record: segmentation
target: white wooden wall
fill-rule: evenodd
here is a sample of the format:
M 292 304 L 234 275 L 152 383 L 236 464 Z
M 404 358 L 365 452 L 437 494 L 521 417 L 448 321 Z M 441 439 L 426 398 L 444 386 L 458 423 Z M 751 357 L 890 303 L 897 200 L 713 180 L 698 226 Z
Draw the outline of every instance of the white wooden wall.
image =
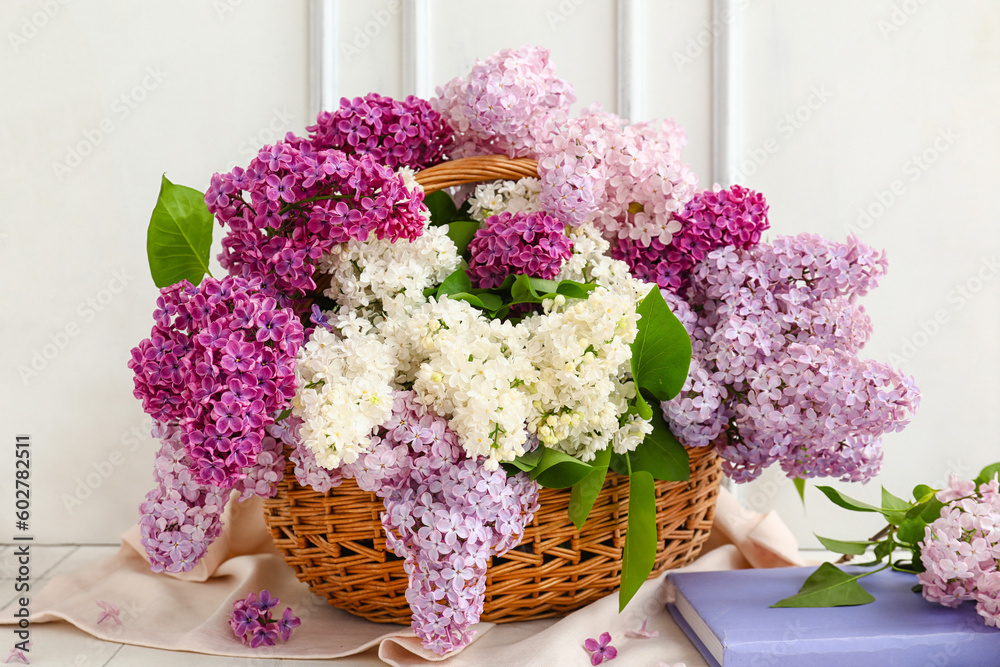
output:
M 636 120 L 670 116 L 689 132 L 687 158 L 705 186 L 730 177 L 764 192 L 771 204 L 772 233 L 816 232 L 841 240 L 849 232 L 890 252 L 890 274 L 866 303 L 876 326 L 868 354 L 901 363 L 924 389 L 924 403 L 909 431 L 888 437 L 882 479 L 847 492 L 874 500 L 880 482 L 902 495 L 919 482 L 942 482 L 948 470 L 968 475 L 1000 457 L 991 417 L 998 403 L 1000 292 L 1000 233 L 992 192 L 999 177 L 1000 5 L 984 0 L 948 5 L 917 0 L 842 0 L 836 4 L 782 0 L 323 0 L 274 3 L 263 0 L 185 0 L 170 2 L 11 0 L 0 5 L 1 136 L 7 157 L 0 165 L 7 203 L 0 215 L 0 256 L 6 316 L 0 320 L 0 440 L 0 543 L 10 538 L 11 444 L 17 432 L 34 436 L 35 535 L 44 542 L 111 542 L 136 519 L 135 508 L 150 485 L 153 450 L 125 365 L 129 349 L 148 333 L 155 292 L 145 266 L 145 228 L 163 171 L 174 181 L 204 189 L 211 173 L 248 161 L 252 148 L 290 131 L 302 132 L 320 104 L 374 91 L 389 95 L 431 94 L 434 86 L 468 71 L 473 62 L 500 49 L 531 43 L 548 47 L 560 75 L 574 83 L 580 107 L 596 102 Z M 776 474 L 741 489 L 745 503 L 758 510 L 777 507 L 808 547 L 813 533 L 857 539 L 878 527 L 830 509 L 818 493 L 809 492 L 805 515 L 790 485 Z

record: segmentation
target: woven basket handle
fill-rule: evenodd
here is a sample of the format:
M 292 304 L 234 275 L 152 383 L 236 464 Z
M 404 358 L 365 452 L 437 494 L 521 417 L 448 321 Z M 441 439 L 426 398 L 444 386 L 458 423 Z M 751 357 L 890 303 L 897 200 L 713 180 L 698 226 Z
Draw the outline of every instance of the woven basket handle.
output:
M 526 177 L 538 178 L 537 160 L 526 158 L 510 158 L 504 155 L 490 155 L 486 156 L 473 156 L 444 162 L 416 173 L 416 179 L 428 194 L 456 185 L 501 179 L 517 180 Z

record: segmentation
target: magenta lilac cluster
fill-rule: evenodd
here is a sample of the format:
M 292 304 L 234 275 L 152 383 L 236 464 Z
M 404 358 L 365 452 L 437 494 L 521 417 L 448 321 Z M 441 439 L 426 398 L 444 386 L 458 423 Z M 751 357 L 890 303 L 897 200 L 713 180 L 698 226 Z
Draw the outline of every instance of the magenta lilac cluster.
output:
M 129 366 L 134 372 L 135 396 L 141 400 L 145 411 L 158 422 L 177 424 L 196 482 L 231 489 L 246 477 L 245 470 L 269 461 L 274 466 L 273 455 L 261 462 L 267 428 L 295 394 L 294 361 L 303 340 L 303 327 L 290 310 L 281 307 L 263 289 L 259 280 L 231 277 L 220 280 L 206 277 L 199 287 L 184 281 L 161 290 L 150 337 L 133 349 Z
M 564 224 L 546 213 L 505 212 L 489 217 L 485 222 L 485 227 L 477 230 L 467 249 L 470 256 L 468 274 L 476 287 L 489 288 L 498 286 L 510 275 L 523 274 L 546 279 L 556 278 L 562 264 L 572 256 L 572 245 L 564 231 Z
M 624 119 L 595 107 L 586 110 L 580 117 L 568 120 L 538 148 L 541 185 L 540 200 L 545 209 L 574 225 L 590 220 L 607 238 L 631 239 L 646 247 L 655 239 L 668 246 L 681 227 L 676 217 L 695 193 L 697 178 L 680 157 L 687 140 L 683 130 L 671 120 L 649 123 L 630 124 Z
M 501 153 L 513 158 L 536 155 L 536 145 L 548 139 L 568 116 L 569 108 L 576 100 L 570 84 L 556 76 L 547 49 L 531 46 L 514 49 L 504 49 L 484 61 L 478 60 L 466 78 L 456 78 L 437 90 L 437 97 L 431 100 L 432 106 L 440 112 L 454 134 L 456 144 L 452 154 L 456 157 Z
M 702 191 L 696 194 L 676 217 L 681 226 L 669 244 L 662 243 L 659 238 L 652 238 L 648 245 L 643 245 L 639 239 L 625 238 L 619 240 L 613 251 L 613 258 L 626 261 L 636 277 L 683 296 L 689 284 L 689 272 L 711 251 L 726 245 L 746 249 L 758 243 L 763 231 L 769 228 L 768 206 L 762 194 L 736 184 L 727 189 Z
M 975 601 L 977 610 L 988 626 L 1000 628 L 1000 524 L 1000 486 L 996 476 L 988 482 L 976 486 L 975 482 L 960 479 L 951 474 L 947 488 L 937 494 L 938 499 L 946 504 L 937 520 L 926 527 L 920 555 L 925 572 L 918 574 L 918 580 L 923 586 L 923 594 L 926 599 L 950 607 L 956 607 L 964 601 Z
M 865 481 L 877 473 L 882 461 L 881 439 L 884 433 L 901 430 L 911 419 L 920 398 L 911 378 L 880 362 L 859 359 L 858 353 L 870 335 L 871 323 L 857 299 L 876 286 L 887 265 L 884 255 L 850 238 L 847 243 L 831 243 L 815 235 L 799 235 L 743 250 L 730 246 L 711 251 L 691 274 L 690 305 L 666 290 L 663 294 L 692 337 L 692 365 L 685 387 L 675 400 L 663 403 L 664 416 L 678 439 L 690 446 L 703 446 L 715 442 L 726 472 L 739 482 L 755 478 L 768 466 L 778 461 L 790 477 L 832 476 L 848 481 Z
M 333 149 L 341 151 L 348 155 L 369 155 L 378 163 L 393 169 L 405 166 L 418 171 L 442 161 L 451 143 L 451 134 L 439 113 L 433 109 L 428 101 L 412 96 L 400 101 L 374 93 L 362 97 L 340 99 L 340 108 L 334 111 L 324 111 L 319 114 L 316 124 L 307 128 L 313 147 L 318 150 Z
M 413 613 L 412 628 L 426 648 L 442 655 L 471 641 L 470 627 L 479 621 L 485 599 L 486 571 L 492 555 L 501 555 L 520 543 L 524 529 L 538 509 L 537 485 L 521 472 L 510 476 L 502 469 L 488 472 L 479 462 L 468 458 L 446 420 L 429 412 L 415 400 L 413 392 L 401 392 L 396 395 L 392 418 L 372 437 L 373 450 L 338 470 L 343 476 L 354 477 L 359 487 L 383 498 L 386 510 L 382 515 L 387 547 L 405 560 L 404 567 L 410 579 L 406 595 Z M 312 462 L 296 469 L 300 483 L 318 483 L 323 490 L 340 482 L 339 478 L 322 476 Z M 312 455 L 302 450 L 294 456 L 306 458 Z
M 285 141 L 262 149 L 246 169 L 238 168 L 227 174 L 214 174 L 205 198 L 208 208 L 228 230 L 220 260 L 231 274 L 257 278 L 286 297 L 303 296 L 316 288 L 313 275 L 318 260 L 335 245 L 352 239 L 365 241 L 372 233 L 380 239 L 414 239 L 422 233 L 425 223 L 422 191 L 407 189 L 401 176 L 392 169 L 376 162 L 371 155 L 349 156 L 338 150 L 317 150 L 309 141 L 290 135 Z
M 270 595 L 269 591 L 263 590 L 256 594 L 250 591 L 246 598 L 235 601 L 229 619 L 230 625 L 237 637 L 252 648 L 263 646 L 274 646 L 279 636 L 285 643 L 289 640 L 293 629 L 301 624 L 300 619 L 294 615 L 291 607 L 286 607 L 281 617 L 276 617 L 276 608 L 280 600 Z

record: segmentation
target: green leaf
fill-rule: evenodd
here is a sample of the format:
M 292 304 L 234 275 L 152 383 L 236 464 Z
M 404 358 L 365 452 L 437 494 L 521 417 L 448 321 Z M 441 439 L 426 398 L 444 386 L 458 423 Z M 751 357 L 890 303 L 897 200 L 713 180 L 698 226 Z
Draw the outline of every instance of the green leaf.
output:
M 873 554 L 877 562 L 880 562 L 891 555 L 895 549 L 896 545 L 894 541 L 890 538 L 876 544 L 873 550 Z
M 925 529 L 928 524 L 922 517 L 918 516 L 905 519 L 899 526 L 897 532 L 897 539 L 906 545 L 913 546 L 924 539 Z
M 444 295 L 463 293 L 470 293 L 473 288 L 470 280 L 464 269 L 459 268 L 447 277 L 437 289 L 436 294 L 439 298 Z
M 656 480 L 677 481 L 687 481 L 690 476 L 689 456 L 686 450 L 671 432 L 659 411 L 653 411 L 651 421 L 653 430 L 634 451 L 629 454 L 633 472 L 637 470 L 648 471 Z
M 881 513 L 881 508 L 851 498 L 828 486 L 817 486 L 816 488 L 826 495 L 836 505 L 849 510 L 863 512 L 872 512 Z
M 614 453 L 613 452 L 609 466 L 611 470 L 622 476 L 629 476 L 628 462 L 626 460 L 625 455 Z
M 658 288 L 654 287 L 638 306 L 637 311 L 641 316 L 638 325 L 638 333 L 631 347 L 632 351 L 631 367 L 633 377 L 638 388 L 646 389 L 659 400 L 664 401 L 671 399 L 681 390 L 688 373 L 692 351 L 690 338 L 683 326 L 669 309 Z
M 570 280 L 564 280 L 559 282 L 555 293 L 571 298 L 588 298 L 589 294 L 596 288 L 596 284 L 592 283 L 582 283 Z
M 637 391 L 634 403 L 636 413 L 643 419 L 649 420 L 652 419 L 654 411 L 648 403 L 643 395 L 641 390 Z
M 540 295 L 535 291 L 531 283 L 531 278 L 525 274 L 520 274 L 515 277 L 510 289 L 511 297 L 513 303 L 531 302 L 539 302 L 541 299 Z
M 1000 461 L 986 466 L 975 479 L 977 486 L 984 483 L 987 483 L 1000 473 Z
M 448 298 L 455 300 L 462 300 L 482 309 L 487 309 L 483 301 L 477 295 L 466 292 L 455 292 L 457 293 L 447 294 Z
M 473 290 L 473 294 L 477 296 L 483 304 L 485 309 L 492 312 L 499 310 L 504 305 L 501 297 L 484 290 Z
M 891 524 L 898 526 L 906 519 L 907 513 L 914 505 L 892 494 L 882 487 L 882 507 L 881 512 Z
M 543 447 L 537 447 L 535 449 L 515 458 L 511 463 L 522 471 L 529 472 L 537 466 L 542 457 L 543 451 Z
M 622 564 L 621 586 L 619 592 L 619 610 L 622 611 L 651 573 L 655 560 L 658 544 L 656 525 L 655 484 L 652 476 L 646 471 L 633 471 L 629 479 L 629 502 L 627 528 Z
M 203 194 L 191 188 L 172 183 L 163 175 L 158 200 L 152 213 L 147 233 L 147 254 L 152 278 L 156 286 L 162 288 L 186 279 L 194 285 L 198 285 L 205 274 L 211 275 L 208 267 L 209 253 L 211 249 L 213 217 L 205 203 Z
M 772 605 L 772 607 L 787 608 L 850 606 L 867 604 L 874 601 L 874 597 L 863 588 L 857 580 L 873 572 L 868 572 L 856 575 L 848 574 L 830 563 L 824 563 L 809 576 L 799 592 Z
M 795 487 L 797 491 L 803 506 L 805 505 L 805 499 L 804 497 L 806 485 L 806 480 L 803 478 L 793 478 L 793 482 Z
M 292 414 L 292 408 L 288 408 L 281 411 L 275 418 L 275 422 L 281 421 L 285 419 Z
M 528 276 L 528 281 L 534 294 L 541 295 L 553 294 L 557 293 L 559 283 L 555 281 L 534 277 Z
M 591 463 L 593 470 L 588 475 L 573 485 L 567 514 L 578 530 L 582 529 L 598 495 L 602 489 L 607 473 L 612 451 L 610 446 L 596 453 L 595 460 Z
M 925 503 L 935 496 L 938 490 L 923 484 L 919 484 L 913 488 L 913 497 L 917 503 Z
M 854 555 L 863 555 L 872 542 L 868 542 L 842 541 L 815 535 L 825 548 L 836 553 Z
M 446 226 L 448 227 L 447 236 L 455 243 L 459 255 L 464 255 L 469 244 L 480 227 L 478 222 L 469 220 L 456 220 L 451 222 Z
M 923 504 L 924 508 L 919 515 L 925 522 L 932 523 L 940 517 L 942 509 L 945 507 L 945 503 L 942 502 L 935 497 L 930 499 L 930 500 Z
M 447 224 L 454 220 L 457 214 L 457 210 L 453 200 L 444 190 L 440 190 L 424 196 L 424 203 L 430 211 L 429 226 L 438 226 Z
M 593 470 L 592 466 L 564 453 L 542 446 L 538 447 L 542 450 L 542 455 L 538 464 L 530 473 L 531 478 L 544 487 L 553 488 L 566 488 L 572 486 L 584 478 Z

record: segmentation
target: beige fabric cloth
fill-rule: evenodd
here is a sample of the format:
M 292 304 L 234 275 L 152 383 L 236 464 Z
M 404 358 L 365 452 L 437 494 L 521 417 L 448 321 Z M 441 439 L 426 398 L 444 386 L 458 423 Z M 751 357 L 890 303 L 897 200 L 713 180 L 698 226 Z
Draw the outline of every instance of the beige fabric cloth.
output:
M 80 572 L 55 577 L 32 599 L 30 620 L 34 623 L 64 620 L 101 639 L 150 647 L 240 657 L 320 659 L 347 656 L 377 646 L 380 659 L 394 666 L 424 665 L 444 659 L 424 649 L 408 627 L 372 623 L 330 607 L 298 580 L 269 539 L 258 498 L 227 508 L 222 535 L 195 569 L 180 576 L 150 573 L 139 539 L 138 526 L 124 533 L 119 553 Z M 480 623 L 473 644 L 447 657 L 447 666 L 498 664 L 515 666 L 590 665 L 582 642 L 609 630 L 622 660 L 617 664 L 646 665 L 684 661 L 690 667 L 705 663 L 665 610 L 666 593 L 662 577 L 647 582 L 622 614 L 618 614 L 616 593 L 561 619 L 496 625 Z M 702 556 L 687 569 L 708 570 L 800 565 L 796 540 L 774 513 L 762 515 L 747 511 L 723 488 L 720 494 L 712 537 Z M 302 620 L 289 642 L 252 650 L 234 636 L 227 621 L 235 600 L 265 588 L 280 599 L 279 612 L 289 605 Z M 97 599 L 113 603 L 121 609 L 122 626 L 106 622 L 99 625 Z M 638 629 L 648 617 L 648 627 L 661 633 L 654 639 L 625 638 L 626 631 Z M 13 623 L 13 607 L 0 612 L 0 624 Z

